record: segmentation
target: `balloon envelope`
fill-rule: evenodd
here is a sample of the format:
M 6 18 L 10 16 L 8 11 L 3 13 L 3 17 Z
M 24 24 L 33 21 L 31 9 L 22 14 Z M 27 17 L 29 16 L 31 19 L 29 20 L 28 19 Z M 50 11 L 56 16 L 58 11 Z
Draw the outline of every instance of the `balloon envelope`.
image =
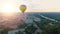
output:
M 21 5 L 20 8 L 20 10 L 24 13 L 26 9 L 26 6 L 25 5 Z

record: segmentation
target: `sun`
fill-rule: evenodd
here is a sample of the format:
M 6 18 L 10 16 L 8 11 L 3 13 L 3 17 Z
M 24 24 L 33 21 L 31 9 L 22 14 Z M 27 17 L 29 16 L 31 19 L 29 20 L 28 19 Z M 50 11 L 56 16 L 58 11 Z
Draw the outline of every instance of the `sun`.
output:
M 15 11 L 16 9 L 15 5 L 12 3 L 4 3 L 2 6 L 1 11 L 0 11 L 3 15 L 4 17 L 9 18 L 13 16 L 14 16 L 15 13 L 19 11 Z
M 2 8 L 2 12 L 5 13 L 9 13 L 16 12 L 13 10 L 15 10 L 13 5 L 10 3 L 5 3 Z
M 3 8 L 4 11 L 7 12 L 12 12 L 13 10 L 13 6 L 8 4 L 6 4 Z

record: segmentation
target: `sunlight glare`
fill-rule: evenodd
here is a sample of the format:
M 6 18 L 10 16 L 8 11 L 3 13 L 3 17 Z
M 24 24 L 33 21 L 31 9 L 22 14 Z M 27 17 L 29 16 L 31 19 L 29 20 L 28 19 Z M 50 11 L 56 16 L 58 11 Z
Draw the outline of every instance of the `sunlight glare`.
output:
M 15 11 L 15 7 L 14 4 L 10 3 L 7 3 L 3 4 L 1 12 L 2 13 L 4 17 L 9 18 L 13 16 L 15 15 L 13 14 L 17 11 Z
M 4 6 L 2 8 L 2 12 L 7 13 L 14 12 L 14 6 L 12 4 L 6 3 L 8 4 L 4 4 Z

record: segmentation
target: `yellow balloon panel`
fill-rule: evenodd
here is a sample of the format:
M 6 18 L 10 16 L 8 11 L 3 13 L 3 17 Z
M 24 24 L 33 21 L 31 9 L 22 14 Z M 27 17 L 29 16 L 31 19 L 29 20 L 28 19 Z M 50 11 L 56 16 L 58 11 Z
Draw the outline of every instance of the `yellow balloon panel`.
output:
M 25 13 L 26 7 L 25 5 L 21 5 L 20 8 L 20 9 L 23 13 L 24 11 Z

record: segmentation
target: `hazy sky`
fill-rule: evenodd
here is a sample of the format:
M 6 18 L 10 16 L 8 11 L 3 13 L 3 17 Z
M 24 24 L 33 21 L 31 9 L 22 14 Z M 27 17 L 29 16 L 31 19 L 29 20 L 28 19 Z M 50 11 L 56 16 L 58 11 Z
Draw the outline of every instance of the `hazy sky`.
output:
M 1 8 L 7 3 L 9 7 L 9 4 L 13 6 L 13 11 L 19 11 L 19 8 L 18 8 L 21 4 L 25 4 L 27 7 L 27 11 L 36 11 L 34 12 L 39 11 L 41 12 L 42 10 L 43 12 L 46 11 L 53 11 L 51 12 L 56 11 L 58 11 L 59 13 L 60 9 L 60 0 L 0 0 L 0 11 L 4 10 Z

